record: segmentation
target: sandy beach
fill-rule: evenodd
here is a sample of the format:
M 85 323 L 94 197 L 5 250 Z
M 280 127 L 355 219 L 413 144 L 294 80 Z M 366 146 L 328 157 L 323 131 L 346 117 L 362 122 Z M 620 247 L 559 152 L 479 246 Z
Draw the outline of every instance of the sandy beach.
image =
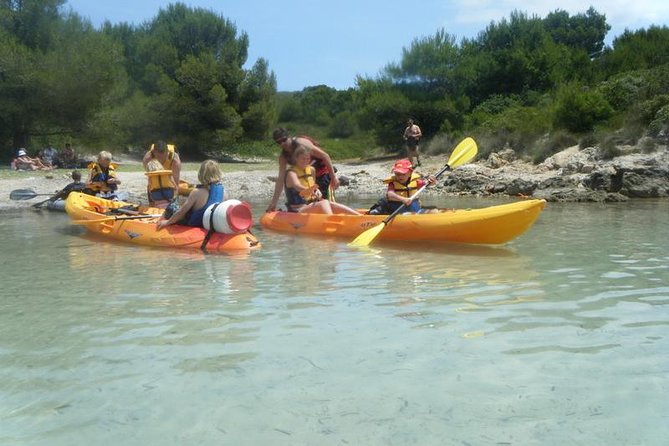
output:
M 337 192 L 338 200 L 344 202 L 348 195 L 382 195 L 385 188 L 383 181 L 390 173 L 394 159 L 390 158 L 386 160 L 366 162 L 355 161 L 335 162 L 339 177 L 344 183 Z M 31 189 L 39 194 L 52 194 L 71 182 L 70 176 L 71 170 L 65 169 L 57 169 L 50 171 L 22 172 L 9 178 L 0 178 L 0 186 L 4 192 L 0 196 L 0 211 L 19 208 L 27 208 L 49 196 L 39 196 L 33 199 L 24 201 L 12 201 L 9 196 L 11 191 L 17 189 Z M 224 183 L 228 197 L 243 200 L 261 200 L 266 199 L 269 204 L 279 168 L 266 170 L 267 164 L 262 164 L 263 168 L 256 170 L 246 167 L 242 170 L 224 173 Z M 122 182 L 120 190 L 129 192 L 134 201 L 146 202 L 146 177 L 143 172 L 124 172 L 121 166 L 118 171 L 118 175 Z M 432 173 L 443 167 L 447 160 L 444 156 L 427 157 L 423 162 L 422 171 L 426 173 Z M 183 170 L 180 178 L 197 184 L 197 170 Z M 122 159 L 122 165 L 139 164 L 139 161 Z M 283 198 L 278 202 L 283 204 Z
M 636 198 L 663 198 L 669 196 L 669 147 L 661 146 L 653 153 L 644 153 L 637 147 L 621 146 L 622 155 L 612 159 L 603 159 L 596 148 L 580 149 L 574 146 L 557 153 L 537 165 L 515 157 L 511 150 L 494 153 L 486 159 L 477 158 L 472 162 L 464 164 L 443 176 L 441 181 L 424 191 L 424 195 L 460 195 L 543 198 L 549 201 L 613 202 Z M 346 204 L 355 197 L 382 197 L 386 188 L 383 180 L 389 176 L 396 157 L 389 156 L 378 159 L 335 161 L 341 185 L 336 192 L 337 201 Z M 270 201 L 278 171 L 276 161 L 266 160 L 255 164 L 232 163 L 224 165 L 223 180 L 227 197 L 247 201 Z M 17 189 L 30 189 L 39 194 L 52 194 L 71 182 L 70 170 L 59 169 L 52 171 L 19 172 L 0 176 L 0 211 L 29 207 L 49 197 L 41 195 L 27 201 L 11 201 L 10 192 Z M 141 161 L 131 158 L 115 160 L 121 163 L 117 173 L 122 182 L 120 190 L 129 193 L 131 202 L 146 204 L 146 175 L 137 169 Z M 420 156 L 423 165 L 416 170 L 423 175 L 436 173 L 448 163 L 448 155 L 424 155 Z M 197 184 L 196 164 L 188 163 L 182 172 L 181 179 Z M 124 166 L 134 166 L 130 171 L 124 171 Z M 281 197 L 279 207 L 285 202 Z

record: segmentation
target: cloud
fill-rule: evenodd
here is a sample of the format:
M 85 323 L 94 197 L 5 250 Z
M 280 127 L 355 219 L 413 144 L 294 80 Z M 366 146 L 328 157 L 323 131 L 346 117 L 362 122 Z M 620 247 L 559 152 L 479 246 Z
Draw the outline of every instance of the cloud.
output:
M 473 31 L 464 35 L 472 36 L 473 32 L 482 31 L 492 21 L 498 22 L 504 18 L 508 18 L 513 10 L 517 10 L 528 14 L 544 17 L 550 12 L 557 10 L 563 10 L 572 15 L 583 13 L 591 6 L 599 13 L 605 15 L 608 24 L 612 26 L 611 32 L 615 35 L 619 35 L 626 28 L 633 30 L 644 28 L 654 25 L 663 26 L 669 16 L 669 3 L 665 0 L 638 0 L 631 4 L 628 0 L 589 1 L 589 3 L 573 0 L 565 0 L 560 2 L 550 1 L 539 1 L 531 2 L 516 0 L 459 0 L 448 9 L 454 14 L 445 20 L 459 29 L 469 29 Z

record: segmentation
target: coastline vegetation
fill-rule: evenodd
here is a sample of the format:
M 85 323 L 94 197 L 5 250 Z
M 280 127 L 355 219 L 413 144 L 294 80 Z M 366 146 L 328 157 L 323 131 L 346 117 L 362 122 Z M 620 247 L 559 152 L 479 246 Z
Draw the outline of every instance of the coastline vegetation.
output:
M 0 159 L 10 160 L 19 146 L 34 153 L 49 143 L 59 148 L 67 141 L 83 152 L 94 153 L 102 148 L 117 152 L 140 152 L 158 138 L 175 142 L 185 160 L 207 157 L 274 158 L 277 150 L 269 135 L 277 124 L 296 134 L 309 134 L 319 140 L 336 160 L 401 152 L 404 123 L 410 116 L 421 126 L 424 135 L 423 150 L 434 153 L 448 152 L 463 135 L 476 138 L 481 157 L 507 147 L 537 163 L 565 147 L 599 145 L 608 156 L 615 156 L 618 145 L 642 143 L 641 150 L 650 151 L 669 134 L 669 29 L 666 25 L 626 31 L 607 46 L 604 41 L 610 28 L 605 17 L 593 8 L 573 16 L 559 9 L 539 18 L 517 11 L 482 30 L 475 38 L 459 40 L 441 28 L 428 37 L 416 38 L 402 53 L 401 61 L 388 63 L 375 77 L 357 77 L 356 87 L 341 91 L 324 85 L 310 86 L 296 92 L 277 92 L 275 75 L 263 57 L 246 69 L 249 37 L 230 20 L 212 11 L 176 3 L 158 11 L 153 19 L 140 25 L 105 23 L 98 29 L 66 7 L 66 0 L 28 0 L 2 3 L 0 13 Z

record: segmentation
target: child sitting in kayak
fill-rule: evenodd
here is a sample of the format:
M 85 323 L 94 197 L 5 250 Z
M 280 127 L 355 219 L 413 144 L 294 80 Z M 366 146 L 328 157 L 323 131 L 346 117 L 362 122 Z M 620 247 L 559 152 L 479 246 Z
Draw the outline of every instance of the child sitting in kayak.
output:
M 51 198 L 50 201 L 54 201 L 60 199 L 64 200 L 68 197 L 71 192 L 81 192 L 85 188 L 86 184 L 80 180 L 82 177 L 80 171 L 74 170 L 71 174 L 72 182 L 68 184 Z
M 383 181 L 387 184 L 386 197 L 382 198 L 372 207 L 368 213 L 372 215 L 389 215 L 396 211 L 400 206 L 405 205 L 406 212 L 419 213 L 424 213 L 427 211 L 421 208 L 420 200 L 411 198 L 419 189 L 428 183 L 434 184 L 437 179 L 430 175 L 426 178 L 415 172 L 409 159 L 401 159 L 396 161 L 392 169 L 392 176 Z
M 314 167 L 310 165 L 311 157 L 309 148 L 299 144 L 293 152 L 293 163 L 286 172 L 284 183 L 285 185 L 285 194 L 287 198 L 287 205 L 289 212 L 331 214 L 337 213 L 343 214 L 361 215 L 357 211 L 341 204 L 325 200 L 315 180 L 315 171 Z
M 224 187 L 222 183 L 222 173 L 216 161 L 212 160 L 205 160 L 201 165 L 198 172 L 198 180 L 200 183 L 189 195 L 184 205 L 170 215 L 163 215 L 163 218 L 157 222 L 157 228 L 161 229 L 167 226 L 174 224 L 203 227 L 203 217 L 206 210 L 211 204 L 221 202 L 225 200 L 225 194 Z

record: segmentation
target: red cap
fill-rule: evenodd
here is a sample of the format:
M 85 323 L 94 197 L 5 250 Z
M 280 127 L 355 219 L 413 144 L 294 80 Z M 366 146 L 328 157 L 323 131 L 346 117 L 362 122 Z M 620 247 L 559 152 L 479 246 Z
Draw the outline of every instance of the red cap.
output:
M 402 174 L 408 173 L 413 171 L 413 167 L 411 161 L 408 159 L 402 159 L 397 161 L 396 161 L 392 169 L 392 172 L 394 172 Z

